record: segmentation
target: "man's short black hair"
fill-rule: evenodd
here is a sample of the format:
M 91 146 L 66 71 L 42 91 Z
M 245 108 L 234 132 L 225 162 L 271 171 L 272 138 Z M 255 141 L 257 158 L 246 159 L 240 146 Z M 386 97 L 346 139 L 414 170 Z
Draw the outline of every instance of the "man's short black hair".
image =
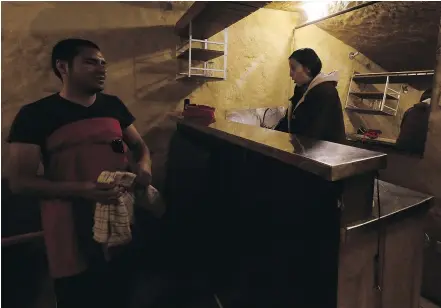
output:
M 293 52 L 289 58 L 289 59 L 293 59 L 295 60 L 302 65 L 310 70 L 311 74 L 310 78 L 315 78 L 321 71 L 322 67 L 322 63 L 320 59 L 314 50 L 310 48 L 302 48 L 304 49 L 299 49 Z
M 82 48 L 93 48 L 99 50 L 101 49 L 94 43 L 88 40 L 75 38 L 64 39 L 64 40 L 60 41 L 53 47 L 51 60 L 52 68 L 56 76 L 61 80 L 61 75 L 56 66 L 56 61 L 58 60 L 67 61 L 69 66 L 71 66 L 73 60 L 80 52 Z

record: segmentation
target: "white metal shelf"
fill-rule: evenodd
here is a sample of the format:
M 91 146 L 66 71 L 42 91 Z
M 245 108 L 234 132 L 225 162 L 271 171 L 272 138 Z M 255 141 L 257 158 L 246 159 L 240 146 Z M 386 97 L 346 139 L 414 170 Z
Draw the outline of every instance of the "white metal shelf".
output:
M 373 109 L 371 108 L 367 108 L 352 106 L 347 106 L 346 109 L 354 112 L 365 114 L 377 115 L 394 116 L 394 112 L 395 113 L 393 109 L 389 110 L 387 106 L 384 110 Z
M 396 77 L 398 76 L 402 78 L 404 74 L 399 76 L 397 72 L 391 73 L 382 73 L 360 74 L 354 72 L 351 77 L 346 101 L 345 105 L 345 109 L 355 112 L 369 114 L 395 116 L 398 111 L 401 96 L 402 86 L 398 92 L 388 86 L 392 83 L 400 83 Z M 377 91 L 353 91 L 352 87 L 354 83 L 371 84 L 385 84 L 383 92 Z M 358 99 L 359 105 L 353 104 L 353 99 Z M 365 105 L 365 100 L 371 101 L 368 106 Z M 408 74 L 411 72 L 406 72 L 404 73 Z
M 176 52 L 178 60 L 184 60 L 188 61 L 188 70 L 185 72 L 177 72 L 177 80 L 185 79 L 189 80 L 193 77 L 200 80 L 226 80 L 227 76 L 228 34 L 227 28 L 224 29 L 224 42 L 210 41 L 207 39 L 202 40 L 193 38 L 193 30 L 192 21 L 189 22 L 189 38 L 177 47 Z M 223 68 L 209 68 L 209 61 L 223 56 Z M 215 50 L 207 48 L 210 44 L 222 46 L 224 50 Z M 203 62 L 203 67 L 192 66 L 194 61 Z M 203 48 L 198 47 L 194 47 L 194 43 L 203 43 Z M 222 73 L 222 77 L 213 76 L 213 73 Z
M 224 52 L 222 51 L 206 49 L 198 48 L 193 48 L 192 51 L 192 60 L 207 62 L 208 61 L 214 59 L 218 57 L 223 56 Z M 178 54 L 177 53 L 177 58 L 180 59 L 184 59 L 184 60 L 189 58 L 189 54 L 190 50 L 189 49 L 185 49 L 184 51 Z
M 408 71 L 398 72 L 378 73 L 354 74 L 353 79 L 355 82 L 369 84 L 381 84 L 385 83 L 387 77 L 389 77 L 389 83 L 392 84 L 405 84 L 403 83 L 411 84 L 415 82 L 425 81 L 427 80 L 432 81 L 434 74 L 434 70 L 425 70 L 423 71 Z
M 374 99 L 378 100 L 379 99 L 383 99 L 384 93 L 380 92 L 350 92 L 350 95 L 352 95 L 362 99 Z M 398 98 L 391 94 L 386 94 L 386 99 L 388 99 L 397 100 Z
M 189 77 L 187 73 L 179 73 L 176 78 L 178 80 L 192 80 L 211 81 L 221 81 L 225 79 L 223 77 L 219 77 L 207 76 L 203 74 L 194 73 L 190 76 Z

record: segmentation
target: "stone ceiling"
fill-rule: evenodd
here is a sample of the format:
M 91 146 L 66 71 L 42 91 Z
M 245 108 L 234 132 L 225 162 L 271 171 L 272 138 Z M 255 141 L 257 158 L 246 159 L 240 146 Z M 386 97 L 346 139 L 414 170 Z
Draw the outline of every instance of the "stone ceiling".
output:
M 264 8 L 274 9 L 292 12 L 298 12 L 302 8 L 305 3 L 304 1 L 272 1 L 267 4 Z M 357 5 L 360 5 L 370 1 L 334 1 L 330 2 L 326 1 L 316 1 L 319 2 L 328 2 L 328 10 L 329 14 L 331 14 L 347 9 L 351 8 Z
M 315 25 L 362 53 L 388 71 L 425 70 L 434 69 L 436 47 L 441 15 L 441 2 L 414 1 L 408 2 L 402 1 L 398 2 L 379 2 L 375 4 L 316 23 Z
M 350 12 L 315 23 L 315 25 L 362 53 L 388 71 L 425 70 L 432 70 L 435 65 L 435 53 L 441 14 L 441 1 L 396 1 L 392 2 L 382 1 Z M 305 19 L 303 8 L 304 1 L 285 1 L 269 2 L 264 9 L 274 9 L 299 13 Z M 335 1 L 329 3 L 328 12 L 332 14 L 369 1 Z M 176 7 L 189 5 L 181 1 L 174 1 L 172 6 Z
M 382 1 L 314 24 L 348 45 L 359 51 L 384 68 L 389 71 L 422 70 L 432 70 L 435 65 L 435 54 L 441 15 L 441 1 L 404 1 L 390 2 Z M 281 1 L 269 3 L 265 8 L 301 13 L 303 1 Z M 369 1 L 336 1 L 329 3 L 328 11 L 332 14 Z
M 305 3 L 304 1 L 271 1 L 263 8 L 270 9 L 280 10 L 284 11 L 298 13 L 301 15 L 300 19 L 301 23 L 305 23 L 307 18 L 303 7 Z M 316 1 L 319 2 L 327 2 L 327 10 L 329 15 L 363 4 L 370 1 L 334 1 L 330 2 L 326 1 Z

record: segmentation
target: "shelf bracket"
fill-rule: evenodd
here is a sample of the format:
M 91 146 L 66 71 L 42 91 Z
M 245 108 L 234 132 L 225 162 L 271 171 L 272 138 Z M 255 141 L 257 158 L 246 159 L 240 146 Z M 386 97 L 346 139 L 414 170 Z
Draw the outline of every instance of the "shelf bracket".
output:
M 188 77 L 191 77 L 191 64 L 192 42 L 192 21 L 190 21 L 189 26 L 189 55 L 188 72 Z
M 224 44 L 225 42 L 224 49 L 224 80 L 226 80 L 227 76 L 227 65 L 228 47 L 228 30 L 226 27 L 224 30 Z
M 389 86 L 389 76 L 387 76 L 386 81 L 384 92 L 383 99 L 381 103 L 380 110 L 383 110 L 384 109 L 384 105 L 387 98 L 387 90 Z
M 355 73 L 355 71 L 353 71 L 353 75 L 352 73 L 349 85 L 348 92 L 346 100 L 345 107 L 346 108 L 348 107 L 349 99 L 351 91 L 352 84 L 353 80 L 353 77 Z

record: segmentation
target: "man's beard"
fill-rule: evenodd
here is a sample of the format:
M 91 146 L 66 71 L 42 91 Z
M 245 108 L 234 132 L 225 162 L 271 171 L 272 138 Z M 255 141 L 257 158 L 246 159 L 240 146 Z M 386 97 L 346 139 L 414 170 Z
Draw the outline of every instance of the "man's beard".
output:
M 94 87 L 82 86 L 81 89 L 84 93 L 91 96 L 101 92 L 104 90 L 102 87 Z
M 86 93 L 92 96 L 93 95 L 94 95 L 103 91 L 105 89 L 101 88 L 98 88 L 99 87 L 95 88 L 91 88 L 86 90 L 85 93 Z
M 75 82 L 73 83 L 76 89 L 81 92 L 87 95 L 89 95 L 91 96 L 101 92 L 104 90 L 103 87 L 96 86 L 92 86 L 87 84 L 80 81 L 79 82 Z

